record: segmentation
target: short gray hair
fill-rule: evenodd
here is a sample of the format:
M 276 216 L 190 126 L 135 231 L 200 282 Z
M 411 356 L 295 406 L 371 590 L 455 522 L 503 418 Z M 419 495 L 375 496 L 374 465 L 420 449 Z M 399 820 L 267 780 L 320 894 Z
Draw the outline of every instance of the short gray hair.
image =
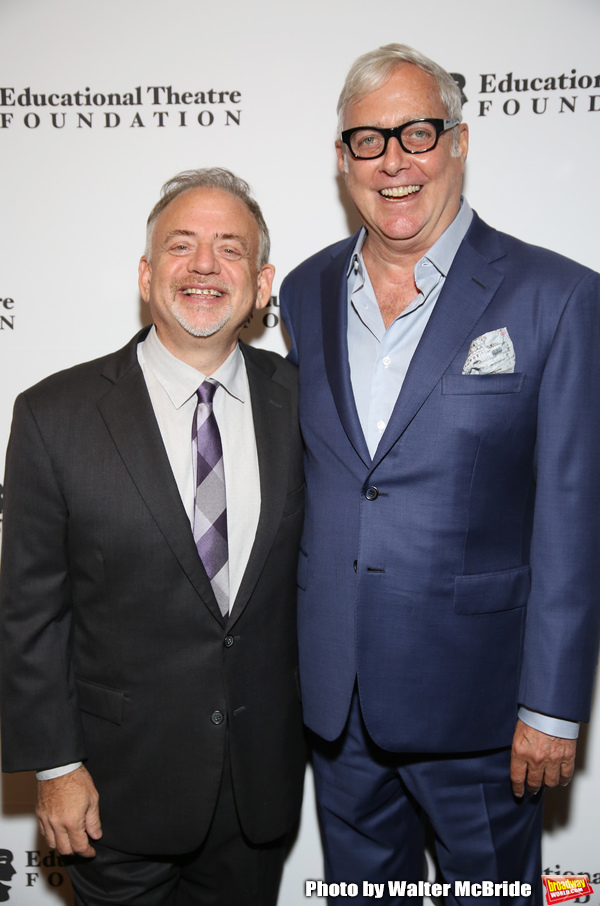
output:
M 383 85 L 391 75 L 396 66 L 405 63 L 413 64 L 433 77 L 437 84 L 441 101 L 447 112 L 448 118 L 462 121 L 462 104 L 461 91 L 454 79 L 446 70 L 418 51 L 404 44 L 391 43 L 360 56 L 353 64 L 347 76 L 337 104 L 338 122 L 338 139 L 343 131 L 345 110 L 348 104 L 360 100 Z M 458 136 L 454 132 L 453 145 L 453 154 L 458 152 Z
M 164 209 L 177 197 L 184 192 L 198 188 L 209 188 L 220 189 L 240 199 L 246 206 L 256 221 L 259 231 L 258 268 L 262 267 L 268 262 L 270 253 L 270 235 L 260 207 L 252 195 L 249 184 L 225 168 L 211 167 L 201 169 L 189 170 L 181 172 L 166 182 L 161 189 L 161 197 L 152 210 L 147 220 L 145 258 L 150 261 L 153 234 L 157 219 Z

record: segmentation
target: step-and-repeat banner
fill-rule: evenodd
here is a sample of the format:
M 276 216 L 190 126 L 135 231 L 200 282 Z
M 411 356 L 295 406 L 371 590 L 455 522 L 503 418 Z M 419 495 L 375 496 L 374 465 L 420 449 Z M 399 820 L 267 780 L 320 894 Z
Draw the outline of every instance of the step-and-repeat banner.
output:
M 472 0 L 431 0 L 419 4 L 405 0 L 270 0 L 186 1 L 166 5 L 162 0 L 0 0 L 0 453 L 4 455 L 15 394 L 50 373 L 121 347 L 148 317 L 137 292 L 137 262 L 143 249 L 145 220 L 165 179 L 184 169 L 214 165 L 229 167 L 251 183 L 271 230 L 277 276 L 271 303 L 245 332 L 250 342 L 286 353 L 276 294 L 282 277 L 303 258 L 354 230 L 358 225 L 337 172 L 334 150 L 336 101 L 348 67 L 358 55 L 392 40 L 410 44 L 440 62 L 459 79 L 472 138 L 465 189 L 471 205 L 492 225 L 599 269 L 600 6 L 596 0 L 504 0 L 495 4 Z M 579 746 L 577 777 L 571 787 L 548 795 L 543 868 L 551 873 L 589 873 L 595 892 L 581 901 L 600 905 L 600 715 L 597 711 Z M 35 782 L 30 775 L 3 776 L 0 821 L 0 900 L 29 906 L 72 903 L 65 870 L 37 832 L 33 808 Z M 279 904 L 305 904 L 305 881 L 324 877 L 310 770 L 301 825 L 284 874 Z M 560 638 L 539 641 L 560 646 Z

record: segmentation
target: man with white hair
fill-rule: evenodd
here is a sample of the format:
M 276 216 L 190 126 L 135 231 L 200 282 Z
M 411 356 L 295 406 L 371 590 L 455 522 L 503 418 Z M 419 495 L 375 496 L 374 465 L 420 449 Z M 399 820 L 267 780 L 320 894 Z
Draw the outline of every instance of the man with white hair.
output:
M 421 881 L 425 827 L 432 825 L 447 903 L 469 902 L 468 891 L 454 881 L 495 882 L 489 902 L 540 903 L 542 787 L 568 783 L 573 772 L 578 722 L 588 720 L 598 645 L 600 569 L 597 546 L 600 529 L 600 278 L 578 264 L 495 231 L 481 221 L 461 195 L 468 142 L 459 89 L 447 71 L 408 46 L 391 44 L 362 56 L 351 68 L 339 101 L 338 165 L 364 225 L 358 234 L 316 254 L 289 275 L 281 290 L 281 310 L 292 340 L 291 359 L 299 365 L 301 425 L 306 449 L 307 507 L 298 575 L 300 670 L 305 721 L 313 733 L 313 761 L 324 842 L 327 881 L 381 883 L 382 902 L 402 901 L 402 893 L 386 887 L 389 880 Z M 368 889 L 354 901 L 371 903 Z

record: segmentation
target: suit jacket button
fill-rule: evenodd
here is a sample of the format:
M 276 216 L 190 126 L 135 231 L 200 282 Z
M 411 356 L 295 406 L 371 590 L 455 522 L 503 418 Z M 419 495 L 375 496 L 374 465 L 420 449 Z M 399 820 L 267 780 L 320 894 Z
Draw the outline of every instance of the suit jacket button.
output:
M 228 648 L 232 647 L 234 643 L 234 638 L 231 636 L 226 636 L 224 640 L 224 645 L 227 649 Z
M 217 710 L 212 713 L 211 718 L 212 723 L 217 726 L 223 723 L 225 718 L 222 712 Z
M 376 500 L 379 495 L 378 489 L 375 487 L 370 487 L 366 490 L 365 495 L 366 499 L 370 501 Z

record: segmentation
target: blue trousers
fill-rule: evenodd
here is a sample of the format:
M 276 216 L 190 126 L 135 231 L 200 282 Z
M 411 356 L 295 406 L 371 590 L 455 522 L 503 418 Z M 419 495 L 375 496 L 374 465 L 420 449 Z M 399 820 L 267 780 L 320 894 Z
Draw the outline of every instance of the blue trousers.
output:
M 432 829 L 441 878 L 434 879 L 448 884 L 443 901 L 449 906 L 482 905 L 542 906 L 541 869 L 542 793 L 518 800 L 513 796 L 510 780 L 510 748 L 475 753 L 444 755 L 405 755 L 387 752 L 374 745 L 364 725 L 358 695 L 355 691 L 347 725 L 341 738 L 331 743 L 313 735 L 313 764 L 318 807 L 323 837 L 326 881 L 330 883 L 357 883 L 360 893 L 350 901 L 356 904 L 391 903 L 418 906 L 420 898 L 401 896 L 387 882 L 399 881 L 417 883 L 425 878 L 424 842 L 427 826 Z M 474 897 L 454 882 L 480 882 L 485 880 L 497 883 L 505 881 L 531 885 L 531 897 L 519 888 L 503 888 L 496 897 Z M 378 900 L 363 894 L 363 882 L 384 884 L 384 895 Z M 347 897 L 330 896 L 329 903 L 348 903 Z

